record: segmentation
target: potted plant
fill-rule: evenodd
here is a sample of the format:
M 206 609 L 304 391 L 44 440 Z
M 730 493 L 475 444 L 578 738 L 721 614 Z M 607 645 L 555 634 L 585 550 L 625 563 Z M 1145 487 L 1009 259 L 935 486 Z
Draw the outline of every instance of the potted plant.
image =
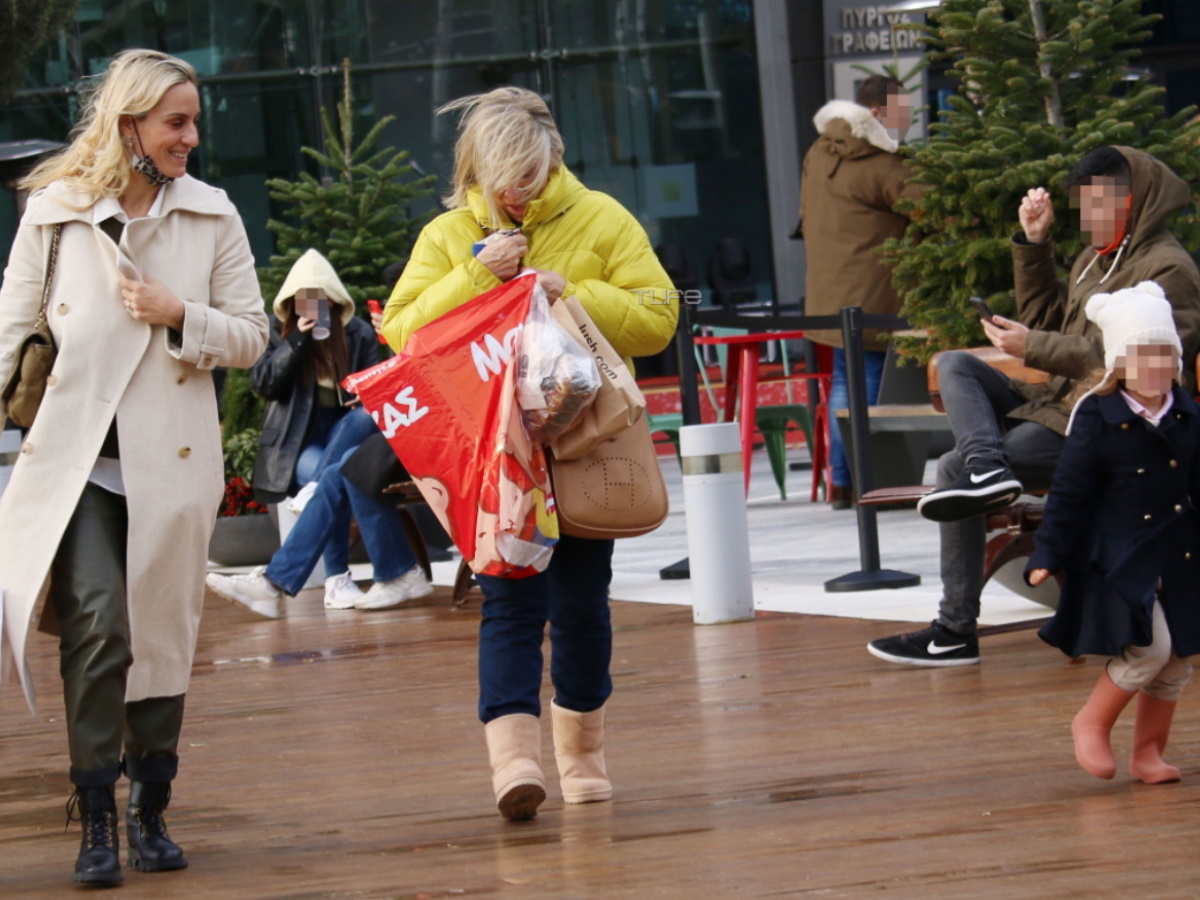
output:
M 209 560 L 227 566 L 239 566 L 265 564 L 280 546 L 278 523 L 270 508 L 254 499 L 251 482 L 259 437 L 259 428 L 247 428 L 223 439 L 225 478 L 225 493 L 210 543 Z

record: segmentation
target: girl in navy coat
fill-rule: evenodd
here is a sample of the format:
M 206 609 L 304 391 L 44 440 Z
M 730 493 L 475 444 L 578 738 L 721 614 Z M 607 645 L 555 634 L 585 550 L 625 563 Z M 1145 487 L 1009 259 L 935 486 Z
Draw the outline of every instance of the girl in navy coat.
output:
M 1090 298 L 1085 314 L 1103 330 L 1106 370 L 1103 380 L 1076 405 L 1027 570 L 1028 581 L 1036 585 L 1054 573 L 1063 585 L 1057 612 L 1039 636 L 1072 657 L 1099 653 L 1110 657 L 1087 703 L 1072 720 L 1075 754 L 1080 766 L 1097 777 L 1113 778 L 1116 767 L 1109 736 L 1115 721 L 1136 693 L 1138 701 L 1130 774 L 1148 784 L 1178 781 L 1181 773 L 1162 759 L 1176 703 L 1192 672 L 1187 657 L 1200 650 L 1200 530 L 1197 510 L 1200 488 L 1200 410 L 1178 383 L 1183 352 L 1166 297 L 1157 283 L 1146 281 L 1133 288 Z

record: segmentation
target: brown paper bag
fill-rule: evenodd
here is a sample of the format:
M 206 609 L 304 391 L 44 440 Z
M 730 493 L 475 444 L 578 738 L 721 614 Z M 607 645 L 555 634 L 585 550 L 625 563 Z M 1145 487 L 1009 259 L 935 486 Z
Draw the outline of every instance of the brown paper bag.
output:
M 594 358 L 601 376 L 601 385 L 595 399 L 572 428 L 558 437 L 551 445 L 554 458 L 565 461 L 577 459 L 587 455 L 607 439 L 639 421 L 645 409 L 645 399 L 629 369 L 592 321 L 575 296 L 555 302 L 551 307 L 555 319 L 587 349 Z

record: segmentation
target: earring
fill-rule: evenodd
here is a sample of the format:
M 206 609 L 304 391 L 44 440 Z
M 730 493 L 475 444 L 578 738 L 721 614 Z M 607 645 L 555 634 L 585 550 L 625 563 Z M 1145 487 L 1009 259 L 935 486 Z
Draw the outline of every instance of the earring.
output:
M 128 149 L 132 148 L 133 142 L 131 136 L 124 136 L 121 141 L 124 147 Z

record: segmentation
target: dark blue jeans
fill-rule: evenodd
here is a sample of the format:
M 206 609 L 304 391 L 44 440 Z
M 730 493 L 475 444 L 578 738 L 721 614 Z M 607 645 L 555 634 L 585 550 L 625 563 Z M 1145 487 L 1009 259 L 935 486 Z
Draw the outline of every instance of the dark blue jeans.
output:
M 388 581 L 404 574 L 417 563 L 408 543 L 400 514 L 393 503 L 376 501 L 360 491 L 341 476 L 342 463 L 355 451 L 351 447 L 339 461 L 326 467 L 311 498 L 280 549 L 272 557 L 265 573 L 268 580 L 289 595 L 297 594 L 308 579 L 318 559 L 324 557 L 327 576 L 331 577 L 349 570 L 349 531 L 352 517 L 358 521 L 362 537 L 373 566 L 373 581 Z
M 833 485 L 843 487 L 853 486 L 853 476 L 836 417 L 831 416 L 829 431 L 829 451 Z M 833 348 L 833 373 L 828 404 L 831 411 L 849 406 L 845 350 L 841 348 Z M 881 351 L 864 351 L 864 360 L 868 405 L 874 406 L 878 397 L 886 353 Z
M 297 480 L 300 487 L 311 481 L 317 481 L 329 465 L 340 462 L 349 450 L 355 449 L 378 430 L 370 415 L 362 406 L 346 411 L 322 439 L 305 448 L 297 465 Z
M 614 543 L 563 536 L 554 550 L 548 569 L 539 575 L 520 579 L 477 576 L 484 596 L 480 629 L 479 674 L 480 686 L 479 717 L 484 724 L 503 715 L 521 713 L 541 715 L 540 693 L 543 673 L 542 646 L 546 623 L 550 623 L 551 659 L 550 673 L 557 704 L 575 712 L 590 712 L 603 706 L 613 690 L 609 669 L 612 651 L 612 630 L 608 599 Z

